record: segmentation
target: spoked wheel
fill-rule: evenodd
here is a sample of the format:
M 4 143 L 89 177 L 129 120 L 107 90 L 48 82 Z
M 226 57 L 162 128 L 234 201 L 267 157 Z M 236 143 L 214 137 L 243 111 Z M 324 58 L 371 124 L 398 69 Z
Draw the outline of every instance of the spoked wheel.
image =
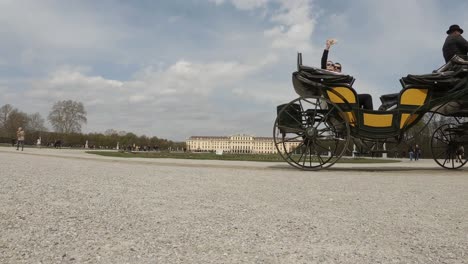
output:
M 467 144 L 466 137 L 466 131 L 453 124 L 446 124 L 441 126 L 433 133 L 431 143 L 431 148 L 433 159 L 442 167 L 448 169 L 457 169 L 463 167 L 468 161 L 465 155 L 464 150 Z
M 306 170 L 315 170 L 329 167 L 339 160 L 345 152 L 350 141 L 350 128 L 344 112 L 335 104 L 323 97 L 310 97 L 306 98 L 300 97 L 285 105 L 278 107 L 278 115 L 275 121 L 273 132 L 274 142 L 278 151 L 285 161 L 295 167 Z

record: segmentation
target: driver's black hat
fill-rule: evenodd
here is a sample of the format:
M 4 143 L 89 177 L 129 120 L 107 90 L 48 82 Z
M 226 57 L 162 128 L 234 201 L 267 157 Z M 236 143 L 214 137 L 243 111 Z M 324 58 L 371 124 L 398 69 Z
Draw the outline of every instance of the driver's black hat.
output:
M 450 34 L 455 31 L 459 31 L 462 35 L 463 31 L 464 30 L 460 28 L 459 25 L 458 25 L 454 24 L 456 25 L 452 25 L 448 28 L 450 29 L 445 33 Z

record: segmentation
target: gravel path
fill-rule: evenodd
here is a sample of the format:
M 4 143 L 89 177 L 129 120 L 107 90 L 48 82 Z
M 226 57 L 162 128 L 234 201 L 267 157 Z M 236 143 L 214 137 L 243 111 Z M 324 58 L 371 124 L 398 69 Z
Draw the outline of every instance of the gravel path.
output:
M 0 263 L 458 263 L 468 263 L 468 170 L 451 171 L 440 169 L 432 162 L 366 165 L 342 164 L 329 170 L 317 172 L 302 172 L 282 165 L 267 163 L 120 159 L 99 157 L 75 151 L 38 150 L 26 149 L 23 153 L 0 147 Z

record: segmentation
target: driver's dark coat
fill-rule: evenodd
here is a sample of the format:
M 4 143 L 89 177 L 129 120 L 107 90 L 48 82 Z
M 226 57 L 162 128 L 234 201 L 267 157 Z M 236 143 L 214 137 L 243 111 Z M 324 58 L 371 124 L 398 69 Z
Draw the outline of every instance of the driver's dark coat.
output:
M 456 36 L 449 35 L 446 39 L 442 49 L 445 62 L 447 62 L 455 55 L 467 55 L 468 51 L 468 44 L 467 40 L 462 37 L 461 35 Z

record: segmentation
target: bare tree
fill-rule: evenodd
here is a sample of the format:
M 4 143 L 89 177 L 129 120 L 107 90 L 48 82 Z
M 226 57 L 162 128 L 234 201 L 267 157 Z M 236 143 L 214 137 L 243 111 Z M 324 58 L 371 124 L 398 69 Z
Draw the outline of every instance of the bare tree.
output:
M 9 104 L 7 104 L 0 107 L 0 134 L 6 133 L 7 128 L 6 127 L 7 121 L 11 112 L 12 112 L 15 108 Z
M 26 130 L 32 132 L 41 131 L 45 131 L 49 130 L 45 127 L 45 119 L 39 114 L 41 113 L 36 113 L 28 115 L 28 122 L 26 128 Z
M 65 133 L 77 133 L 81 132 L 81 126 L 87 122 L 86 114 L 87 114 L 82 103 L 69 100 L 65 100 L 63 101 L 59 101 L 54 104 L 51 111 L 48 116 L 48 119 L 51 124 L 56 132 Z
M 25 128 L 27 126 L 28 122 L 28 116 L 27 114 L 16 109 L 13 109 L 8 115 L 8 117 L 4 125 L 4 128 L 8 136 L 12 137 L 14 138 L 16 134 L 17 128 L 21 127 Z
M 114 129 L 107 129 L 104 133 L 104 135 L 109 136 L 118 135 L 118 131 Z

